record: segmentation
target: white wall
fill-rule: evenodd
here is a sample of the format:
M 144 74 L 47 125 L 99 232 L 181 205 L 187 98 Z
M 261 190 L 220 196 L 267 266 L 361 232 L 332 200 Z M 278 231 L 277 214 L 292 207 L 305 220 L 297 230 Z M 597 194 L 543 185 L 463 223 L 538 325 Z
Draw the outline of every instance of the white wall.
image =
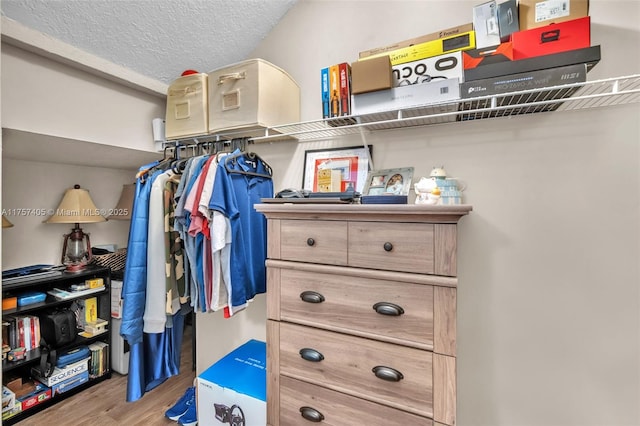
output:
M 26 214 L 23 209 L 44 210 L 57 208 L 67 188 L 71 188 L 76 183 L 89 190 L 92 199 L 99 209 L 113 209 L 117 204 L 123 184 L 134 182 L 135 171 L 18 160 L 4 158 L 2 170 L 2 205 L 14 227 L 3 230 L 2 253 L 3 269 L 9 269 L 34 264 L 59 264 L 61 260 L 63 235 L 70 232 L 72 225 L 42 223 L 48 216 L 37 212 Z M 92 246 L 107 244 L 115 244 L 119 247 L 126 247 L 130 221 L 111 220 L 106 222 L 80 225 L 84 232 L 89 233 Z
M 417 176 L 426 176 L 433 166 L 444 165 L 449 173 L 468 182 L 464 200 L 474 207 L 473 213 L 461 220 L 459 236 L 458 351 L 458 425 L 640 425 L 640 245 L 640 150 L 639 105 L 635 105 L 448 124 L 417 129 L 372 133 L 367 140 L 372 143 L 375 168 L 415 166 Z M 474 1 L 300 1 L 253 54 L 286 69 L 302 87 L 302 120 L 320 119 L 319 69 L 333 63 L 356 60 L 358 51 L 469 22 Z M 602 46 L 602 60 L 589 75 L 589 80 L 639 73 L 640 2 L 592 0 L 589 8 L 592 21 L 592 44 Z M 318 147 L 361 144 L 359 137 L 333 141 L 293 144 L 255 145 L 255 149 L 274 167 L 276 188 L 300 185 L 304 150 Z

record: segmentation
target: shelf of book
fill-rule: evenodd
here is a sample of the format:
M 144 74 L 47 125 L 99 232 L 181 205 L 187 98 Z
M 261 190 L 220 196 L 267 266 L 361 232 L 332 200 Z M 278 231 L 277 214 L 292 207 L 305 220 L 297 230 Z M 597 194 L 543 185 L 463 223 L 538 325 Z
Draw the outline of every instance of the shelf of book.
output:
M 111 317 L 110 270 L 106 268 L 91 267 L 79 273 L 62 272 L 58 275 L 44 275 L 36 277 L 27 277 L 23 280 L 14 280 L 7 285 L 3 285 L 3 299 L 34 293 L 46 294 L 45 300 L 40 302 L 3 310 L 3 348 L 14 349 L 23 346 L 26 350 L 23 359 L 9 361 L 8 357 L 2 361 L 3 375 L 3 385 L 9 390 L 14 389 L 16 405 L 10 410 L 3 412 L 3 424 L 13 424 L 71 395 L 82 391 L 111 376 L 110 362 L 108 354 L 111 343 Z M 44 313 L 62 309 L 70 309 L 76 312 L 76 318 L 78 326 L 73 342 L 57 347 L 58 360 L 63 354 L 72 355 L 84 347 L 89 348 L 101 347 L 105 356 L 92 360 L 87 356 L 87 371 L 81 374 L 70 376 L 68 381 L 57 386 L 47 387 L 37 380 L 37 369 L 40 365 L 42 352 L 40 348 L 40 319 Z M 87 288 L 89 283 L 99 287 Z M 93 333 L 85 334 L 88 328 Z M 84 288 L 77 291 L 70 291 L 77 288 Z M 58 361 L 57 367 L 63 367 Z

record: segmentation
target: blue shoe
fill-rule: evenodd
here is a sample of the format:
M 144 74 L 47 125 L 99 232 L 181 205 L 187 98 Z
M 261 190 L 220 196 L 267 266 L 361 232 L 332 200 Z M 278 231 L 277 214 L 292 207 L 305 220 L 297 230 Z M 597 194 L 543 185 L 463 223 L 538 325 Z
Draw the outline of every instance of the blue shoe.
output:
M 197 415 L 197 411 L 195 402 L 189 406 L 187 410 L 178 420 L 178 424 L 184 426 L 194 426 L 198 424 Z
M 165 412 L 165 416 L 171 420 L 177 421 L 181 416 L 187 412 L 189 407 L 193 406 L 195 410 L 195 387 L 192 386 L 188 388 L 180 399 L 170 408 Z

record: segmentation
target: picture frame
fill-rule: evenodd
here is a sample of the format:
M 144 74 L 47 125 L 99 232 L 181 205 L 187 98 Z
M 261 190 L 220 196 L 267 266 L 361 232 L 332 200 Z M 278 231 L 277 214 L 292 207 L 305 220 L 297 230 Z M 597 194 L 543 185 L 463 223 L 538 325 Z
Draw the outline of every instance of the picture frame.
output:
M 350 186 L 360 193 L 363 191 L 370 169 L 370 162 L 369 160 L 372 155 L 372 145 L 367 145 L 367 147 L 361 146 L 355 146 L 325 149 L 306 150 L 304 162 L 302 189 L 308 190 L 314 192 L 318 192 L 318 171 L 324 168 L 337 169 L 341 171 L 340 193 L 346 191 Z
M 362 193 L 363 196 L 376 195 L 408 195 L 410 190 L 414 171 L 414 167 L 403 167 L 405 168 L 383 169 L 370 172 L 367 178 L 365 186 Z

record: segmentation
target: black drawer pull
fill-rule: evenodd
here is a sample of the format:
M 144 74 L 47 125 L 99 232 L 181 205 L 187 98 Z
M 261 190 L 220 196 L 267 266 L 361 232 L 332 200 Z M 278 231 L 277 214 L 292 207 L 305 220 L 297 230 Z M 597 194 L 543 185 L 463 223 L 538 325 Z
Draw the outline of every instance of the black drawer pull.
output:
M 305 302 L 310 303 L 321 303 L 325 301 L 325 297 L 321 294 L 317 292 L 313 291 L 305 291 L 300 294 L 300 298 Z
M 310 246 L 314 246 L 315 244 L 315 240 L 312 238 L 308 238 L 307 241 L 307 245 Z
M 388 381 L 398 382 L 404 378 L 403 374 L 397 370 L 390 367 L 381 366 L 377 366 L 372 369 L 372 372 L 379 378 Z
M 299 409 L 301 416 L 307 420 L 318 423 L 324 420 L 324 415 L 312 407 L 304 406 Z
M 392 316 L 399 316 L 404 314 L 404 309 L 400 306 L 396 304 L 388 302 L 379 302 L 375 304 L 374 303 L 373 308 L 378 314 Z
M 392 251 L 393 249 L 393 244 L 389 242 L 385 242 L 383 246 L 384 250 L 388 252 Z
M 324 355 L 314 349 L 310 348 L 304 348 L 299 351 L 300 356 L 304 359 L 311 362 L 319 362 L 323 360 L 324 360 Z

